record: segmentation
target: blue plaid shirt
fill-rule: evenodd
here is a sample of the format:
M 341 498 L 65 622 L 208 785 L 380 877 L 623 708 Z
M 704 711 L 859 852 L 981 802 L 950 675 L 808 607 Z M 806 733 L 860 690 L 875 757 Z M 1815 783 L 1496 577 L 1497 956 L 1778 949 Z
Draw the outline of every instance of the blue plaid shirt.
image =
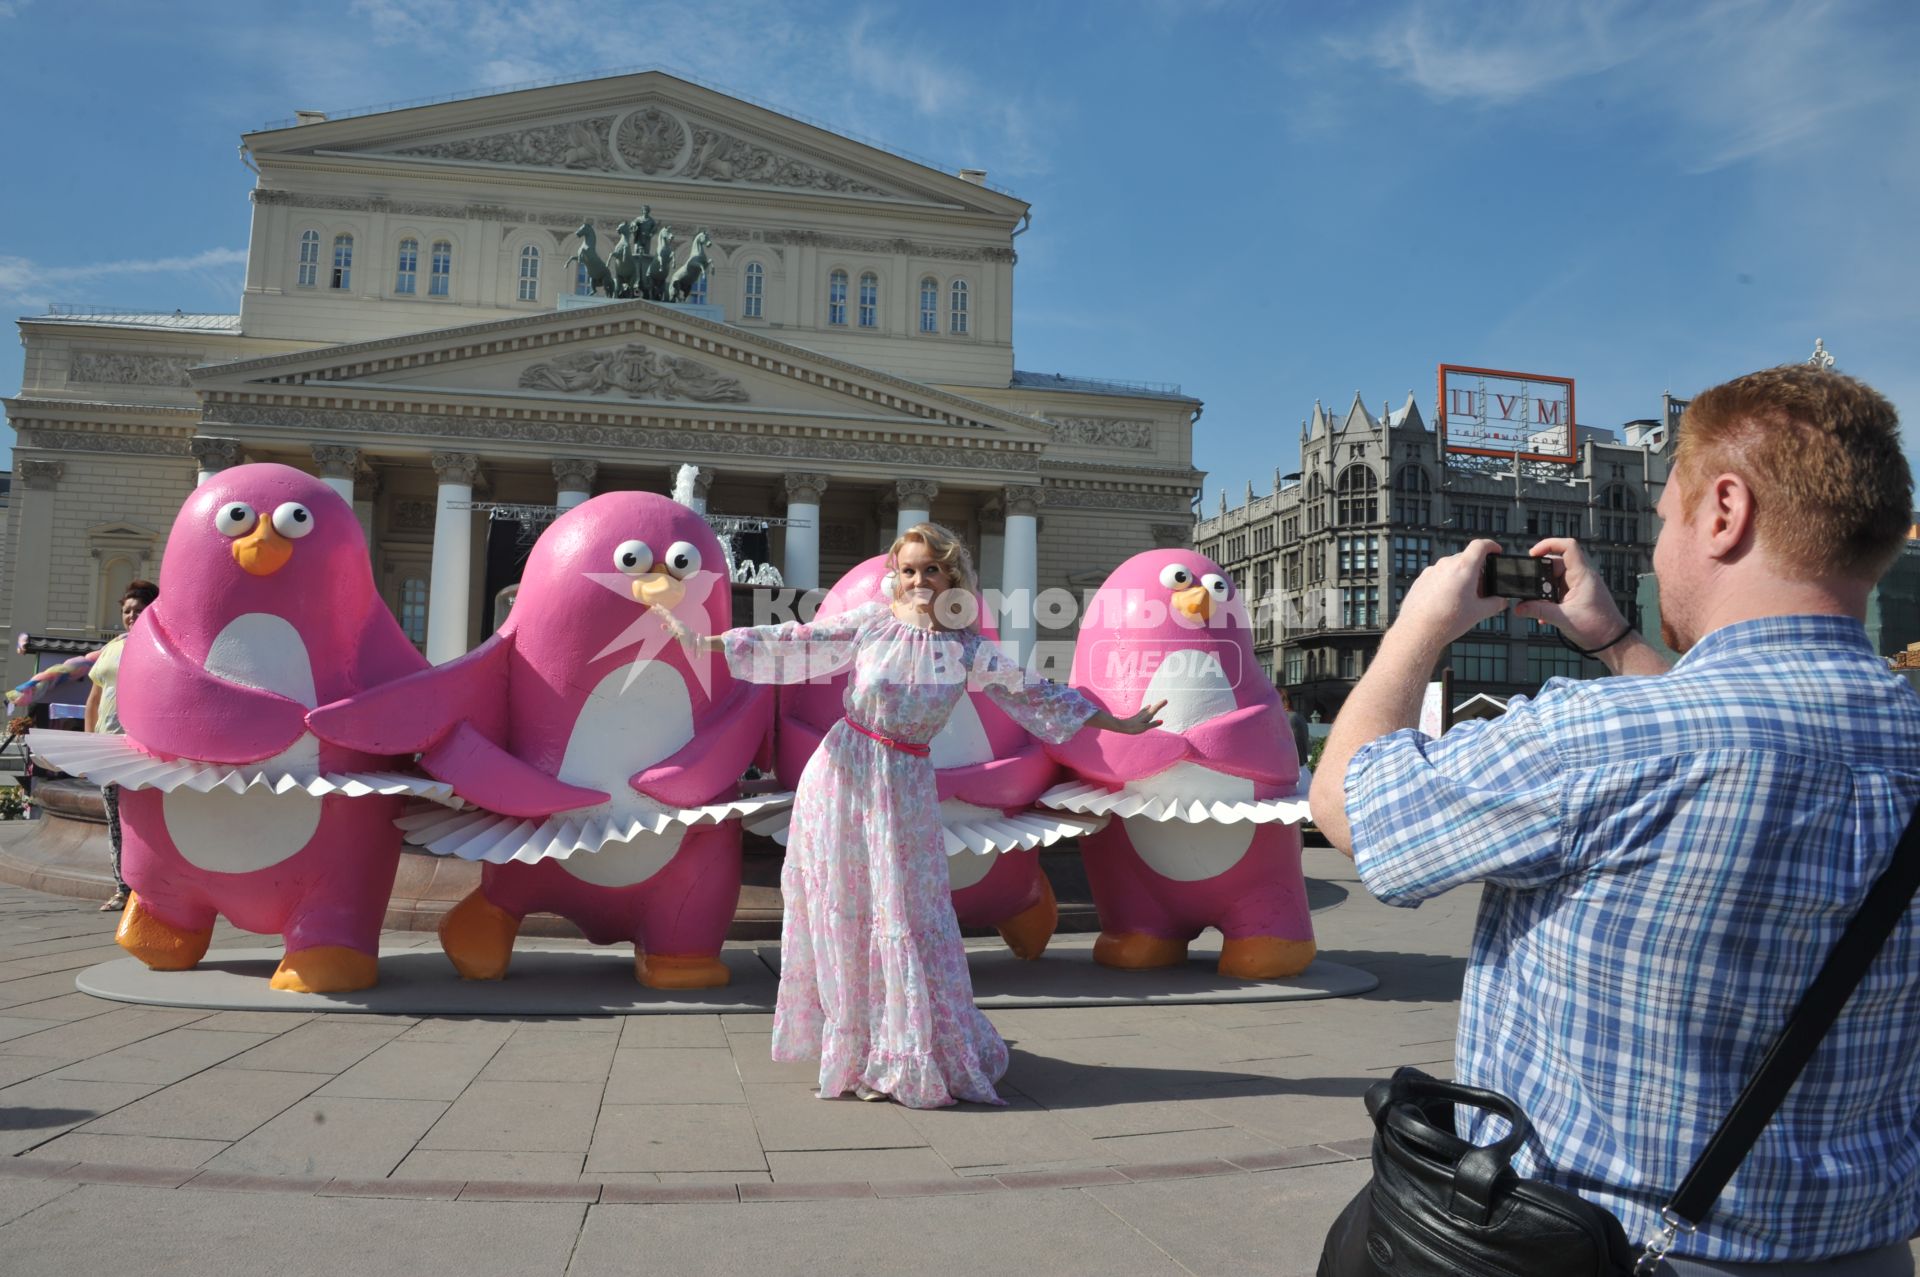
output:
M 1875 655 L 1859 622 L 1822 615 L 1753 620 L 1714 630 L 1664 676 L 1548 681 L 1536 699 L 1516 698 L 1501 719 L 1463 724 L 1437 740 L 1407 729 L 1371 742 L 1354 756 L 1345 781 L 1357 872 L 1383 902 L 1410 907 L 1465 882 L 1485 884 L 1461 1001 L 1455 1076 L 1514 1097 L 1531 1117 L 1537 1134 L 1515 1159 L 1519 1174 L 1552 1182 L 1615 1210 L 1636 1242 L 1657 1230 L 1656 1215 L 1727 1111 L 1879 873 L 1920 800 L 1920 698 Z M 1728 1262 L 1812 1261 L 1905 1240 L 1920 1223 L 1920 929 L 1910 911 L 1697 1235 L 1682 1238 L 1675 1252 Z M 1479 1114 L 1464 1133 L 1483 1144 L 1505 1133 L 1503 1120 Z

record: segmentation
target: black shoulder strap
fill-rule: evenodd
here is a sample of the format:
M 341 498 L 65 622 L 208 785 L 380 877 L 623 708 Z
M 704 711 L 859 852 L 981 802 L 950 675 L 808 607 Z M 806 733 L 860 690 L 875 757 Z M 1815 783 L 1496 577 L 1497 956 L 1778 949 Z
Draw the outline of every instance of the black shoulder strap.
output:
M 1667 1211 L 1692 1224 L 1701 1222 L 1781 1104 L 1887 939 L 1906 913 L 1920 885 L 1920 812 L 1916 812 L 1896 847 L 1889 866 L 1876 881 L 1760 1065 L 1670 1201 Z

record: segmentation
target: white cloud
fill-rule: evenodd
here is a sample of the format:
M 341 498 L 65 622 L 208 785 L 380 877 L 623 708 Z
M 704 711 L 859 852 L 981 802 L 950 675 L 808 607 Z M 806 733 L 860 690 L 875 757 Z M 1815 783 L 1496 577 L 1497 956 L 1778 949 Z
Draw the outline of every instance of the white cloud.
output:
M 73 265 L 46 265 L 18 256 L 0 256 L 0 302 L 13 306 L 42 304 L 63 286 L 135 275 L 176 274 L 218 284 L 227 283 L 230 273 L 222 274 L 222 268 L 243 267 L 248 258 L 245 248 L 214 248 L 193 255 L 113 261 L 96 261 Z

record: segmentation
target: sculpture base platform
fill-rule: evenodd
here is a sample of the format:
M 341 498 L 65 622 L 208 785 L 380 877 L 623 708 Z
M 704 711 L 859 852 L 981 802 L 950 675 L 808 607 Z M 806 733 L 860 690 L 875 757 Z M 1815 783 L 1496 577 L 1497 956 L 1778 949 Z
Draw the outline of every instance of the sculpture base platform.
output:
M 435 946 L 383 950 L 378 987 L 350 994 L 322 995 L 275 991 L 268 983 L 281 955 L 277 948 L 214 951 L 193 971 L 156 973 L 129 956 L 84 970 L 75 981 L 81 992 L 123 1002 L 214 1010 L 309 1011 L 471 1016 L 573 1016 L 771 1012 L 775 1003 L 778 957 L 774 947 L 728 949 L 723 955 L 734 982 L 723 990 L 671 993 L 644 988 L 635 982 L 630 948 L 524 947 L 516 950 L 509 975 L 502 981 L 460 981 Z M 1090 939 L 1053 945 L 1042 959 L 1028 963 L 985 943 L 969 949 L 977 1004 L 985 1009 L 1267 1002 L 1353 996 L 1371 991 L 1379 981 L 1362 969 L 1318 959 L 1295 979 L 1246 983 L 1217 975 L 1218 937 L 1208 932 L 1183 966 L 1140 972 L 1110 970 L 1092 962 Z M 1212 939 L 1212 953 L 1199 949 Z

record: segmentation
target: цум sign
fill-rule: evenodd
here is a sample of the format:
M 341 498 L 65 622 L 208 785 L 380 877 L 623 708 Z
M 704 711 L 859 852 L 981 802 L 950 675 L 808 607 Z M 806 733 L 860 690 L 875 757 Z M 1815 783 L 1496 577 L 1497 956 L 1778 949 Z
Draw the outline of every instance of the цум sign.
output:
M 1514 458 L 1524 461 L 1572 463 L 1576 460 L 1574 380 L 1568 378 L 1441 363 L 1438 370 L 1439 408 L 1437 418 L 1441 448 L 1448 453 Z

